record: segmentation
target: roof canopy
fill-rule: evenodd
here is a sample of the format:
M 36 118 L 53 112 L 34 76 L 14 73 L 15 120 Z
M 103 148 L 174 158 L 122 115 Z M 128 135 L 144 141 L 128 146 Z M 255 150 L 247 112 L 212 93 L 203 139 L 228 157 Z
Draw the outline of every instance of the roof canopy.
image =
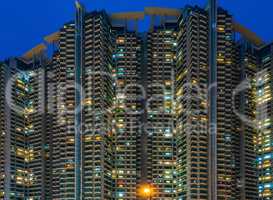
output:
M 24 59 L 28 60 L 32 59 L 35 55 L 39 55 L 47 49 L 45 45 L 46 44 L 40 43 L 42 44 L 39 44 L 27 52 L 22 56 Z

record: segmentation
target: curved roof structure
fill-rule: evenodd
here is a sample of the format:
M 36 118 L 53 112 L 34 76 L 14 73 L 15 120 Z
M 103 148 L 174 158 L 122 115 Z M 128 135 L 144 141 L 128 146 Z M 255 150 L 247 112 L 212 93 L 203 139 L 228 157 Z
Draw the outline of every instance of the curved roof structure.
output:
M 23 58 L 27 60 L 33 59 L 32 58 L 36 55 L 38 55 L 45 51 L 47 48 L 45 44 L 41 43 L 42 44 L 39 44 L 24 54 L 22 57 Z
M 134 20 L 136 21 L 145 19 L 145 15 L 154 16 L 160 16 L 164 17 L 165 16 L 169 16 L 178 18 L 181 14 L 182 10 L 170 8 L 154 7 L 146 7 L 145 6 L 144 11 L 134 12 L 124 12 L 114 13 L 110 16 L 111 20 Z M 263 40 L 256 35 L 256 34 L 239 23 L 237 22 L 233 22 L 233 28 L 235 32 L 239 33 L 248 40 L 257 46 L 261 46 L 264 44 Z M 26 59 L 31 59 L 34 55 L 38 55 L 45 50 L 46 50 L 46 45 L 42 43 L 41 43 L 30 50 L 23 55 L 22 57 Z M 52 44 L 58 42 L 60 38 L 60 32 L 56 32 L 44 37 L 44 41 L 49 44 Z
M 156 7 L 145 7 L 144 12 L 144 13 L 148 15 L 163 16 L 173 16 L 178 18 L 181 14 L 181 10 L 177 9 L 166 8 Z
M 45 41 L 50 44 L 54 43 L 59 41 L 60 37 L 60 32 L 57 32 L 53 33 L 45 37 L 44 38 Z
M 111 15 L 111 19 L 114 20 L 140 20 L 144 19 L 145 15 L 144 12 L 123 12 L 121 13 L 115 13 Z
M 242 25 L 236 22 L 233 22 L 233 25 L 234 31 L 239 33 L 248 40 L 257 46 L 260 46 L 264 44 L 264 43 L 261 38 L 258 37 L 256 33 L 253 32 Z
M 111 15 L 111 19 L 114 20 L 140 20 L 144 19 L 145 15 L 158 16 L 171 16 L 176 17 L 178 18 L 181 14 L 181 10 L 177 9 L 168 8 L 154 7 L 146 7 L 145 6 L 144 11 L 136 12 L 126 12 L 114 13 Z

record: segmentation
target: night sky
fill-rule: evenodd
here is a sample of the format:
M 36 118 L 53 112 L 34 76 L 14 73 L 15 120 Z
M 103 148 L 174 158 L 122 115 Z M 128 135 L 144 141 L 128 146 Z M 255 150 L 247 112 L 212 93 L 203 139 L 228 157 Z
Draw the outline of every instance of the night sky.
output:
M 43 37 L 58 30 L 64 23 L 74 19 L 74 4 L 75 0 L 2 0 L 0 6 L 0 23 L 1 27 L 0 32 L 0 60 L 4 59 L 10 56 L 19 56 L 37 44 L 43 42 Z M 273 0 L 219 0 L 221 6 L 230 11 L 230 13 L 234 15 L 236 20 L 255 32 L 265 41 L 269 42 L 273 41 Z M 206 5 L 206 0 L 80 0 L 86 7 L 88 11 L 105 9 L 108 13 L 126 11 L 142 11 L 145 6 L 152 6 L 176 8 L 181 8 L 187 4 L 193 5 L 197 4 L 203 7 Z

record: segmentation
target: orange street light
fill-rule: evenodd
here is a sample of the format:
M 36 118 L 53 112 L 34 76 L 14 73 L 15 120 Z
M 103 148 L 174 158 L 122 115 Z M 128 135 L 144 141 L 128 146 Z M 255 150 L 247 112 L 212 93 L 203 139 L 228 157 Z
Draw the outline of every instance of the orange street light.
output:
M 144 184 L 140 186 L 140 188 L 139 193 L 142 198 L 146 198 L 150 200 L 152 199 L 153 191 L 153 189 L 151 185 L 149 184 Z

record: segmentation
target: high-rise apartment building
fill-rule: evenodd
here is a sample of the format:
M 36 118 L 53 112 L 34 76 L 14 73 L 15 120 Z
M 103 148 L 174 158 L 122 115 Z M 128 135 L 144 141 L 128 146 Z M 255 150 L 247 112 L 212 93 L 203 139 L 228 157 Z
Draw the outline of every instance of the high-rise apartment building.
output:
M 236 183 L 235 166 L 234 162 L 238 155 L 233 152 L 233 145 L 235 141 L 234 137 L 236 134 L 232 121 L 234 117 L 234 113 L 232 107 L 233 103 L 232 100 L 232 96 L 233 88 L 235 88 L 234 75 L 235 68 L 233 50 L 233 25 L 232 27 L 233 17 L 226 11 L 218 8 L 217 31 L 217 193 L 218 199 L 235 198 Z
M 5 134 L 5 114 L 4 116 L 5 110 L 5 76 L 6 66 L 5 64 L 1 62 L 0 64 L 1 84 L 0 82 L 1 94 L 0 100 L 1 108 L 1 115 L 0 130 L 1 134 L 0 139 L 0 178 L 0 197 L 2 198 L 4 197 L 5 179 L 5 144 Z
M 208 115 L 207 106 L 208 62 L 208 15 L 206 11 L 197 7 L 187 7 L 184 11 L 179 21 L 177 48 L 176 86 L 176 124 L 177 168 L 177 189 L 178 199 L 208 199 L 208 134 L 207 130 L 208 122 L 207 113 Z
M 254 93 L 256 102 L 256 110 L 255 114 L 256 116 L 257 134 L 254 141 L 257 155 L 257 162 L 258 178 L 259 186 L 258 184 L 259 195 L 259 199 L 272 199 L 273 195 L 272 190 L 273 190 L 272 171 L 272 80 L 273 58 L 273 45 L 271 44 L 259 49 L 257 53 L 258 57 L 258 72 L 255 78 L 256 84 L 256 92 Z
M 49 174 L 45 164 L 49 157 L 48 153 L 49 145 L 47 138 L 47 133 L 45 130 L 45 120 L 46 116 L 45 101 L 46 94 L 45 91 L 45 78 L 44 73 L 46 69 L 46 61 L 42 56 L 36 57 L 30 57 L 30 54 L 44 47 L 41 45 L 31 51 L 22 58 L 10 58 L 2 68 L 3 72 L 2 104 L 4 108 L 2 121 L 2 136 L 3 142 L 2 146 L 3 150 L 4 162 L 1 166 L 2 171 L 1 176 L 3 179 L 3 186 L 1 190 L 1 194 L 4 199 L 33 199 L 41 198 L 45 199 L 46 195 L 46 189 L 50 183 L 46 180 Z
M 28 168 L 29 162 L 34 161 L 34 151 L 28 145 L 29 140 L 28 139 L 29 135 L 33 130 L 31 119 L 28 119 L 30 112 L 33 112 L 33 107 L 27 103 L 32 100 L 30 100 L 29 96 L 31 92 L 30 87 L 30 73 L 24 71 L 20 73 L 19 71 L 27 67 L 26 63 L 16 59 L 10 59 L 7 70 L 8 72 L 9 82 L 5 86 L 9 84 L 8 89 L 5 90 L 6 93 L 11 94 L 5 101 L 11 105 L 6 105 L 6 110 L 5 114 L 8 119 L 6 122 L 5 135 L 6 135 L 4 149 L 5 147 L 5 179 L 4 198 L 11 199 L 22 199 L 26 198 L 29 190 L 29 186 L 33 185 L 33 180 L 29 180 L 33 174 Z
M 58 107 L 57 100 L 58 100 L 57 95 L 57 87 L 58 79 L 57 72 L 59 61 L 59 54 L 55 52 L 51 61 L 48 63 L 47 68 L 45 75 L 46 79 L 46 101 L 45 99 L 46 104 L 45 106 L 47 113 L 46 117 L 46 121 L 47 125 L 46 125 L 45 129 L 48 134 L 46 139 L 49 144 L 48 152 L 49 156 L 48 162 L 44 163 L 49 172 L 47 176 L 48 186 L 46 189 L 46 194 L 47 199 L 55 199 L 58 191 L 60 182 L 59 181 L 60 169 L 60 164 L 59 160 L 60 156 L 60 136 L 58 133 L 59 130 L 57 126 L 58 122 L 58 118 L 57 107 Z
M 45 38 L 46 42 L 56 47 L 50 60 L 45 58 L 45 45 L 39 45 L 21 58 L 14 58 L 0 65 L 0 113 L 0 197 L 6 199 L 80 200 L 84 199 L 101 200 L 133 200 L 142 199 L 142 185 L 149 186 L 146 190 L 152 200 L 194 199 L 207 200 L 216 192 L 214 198 L 221 200 L 231 199 L 254 200 L 258 198 L 258 188 L 261 199 L 270 199 L 272 194 L 271 165 L 271 108 L 272 44 L 260 49 L 261 42 L 256 36 L 234 21 L 233 17 L 225 10 L 219 7 L 217 13 L 216 44 L 211 42 L 211 11 L 195 6 L 187 6 L 183 9 L 147 8 L 142 12 L 117 13 L 109 15 L 104 11 L 87 12 L 82 5 L 76 2 L 76 19 L 67 23 L 57 32 Z M 216 85 L 210 85 L 212 57 L 209 50 L 216 45 Z M 138 21 L 145 19 L 146 14 L 150 20 L 149 31 L 138 31 Z M 210 106 L 210 90 L 217 85 L 216 110 Z M 211 130 L 216 126 L 216 154 L 212 155 Z M 216 112 L 216 124 L 212 124 L 211 117 L 212 110 Z M 237 31 L 244 40 L 236 41 Z M 248 87 L 241 89 L 240 84 L 246 81 Z M 214 185 L 212 175 L 217 180 Z M 259 154 L 256 159 L 255 150 Z
M 176 57 L 175 53 L 176 49 L 176 23 L 177 17 L 174 21 L 168 22 L 164 22 L 159 25 L 152 25 L 151 28 L 147 34 L 147 67 L 146 76 L 147 80 L 146 84 L 147 100 L 146 104 L 147 112 L 146 121 L 147 125 L 144 134 L 147 134 L 147 181 L 153 185 L 154 199 L 159 199 L 163 198 L 167 200 L 175 198 L 175 193 L 176 189 L 175 184 L 175 156 L 174 119 L 174 95 L 175 73 L 175 65 Z
M 114 162 L 115 194 L 115 198 L 120 199 L 135 199 L 139 198 L 139 186 L 144 183 L 148 183 L 152 185 L 155 200 L 159 198 L 171 199 L 175 197 L 175 159 L 174 124 L 173 111 L 174 107 L 173 103 L 175 50 L 176 46 L 176 21 L 180 10 L 148 8 L 144 12 L 120 13 L 112 15 L 114 34 L 114 39 L 116 44 L 115 51 L 113 56 L 115 69 L 116 87 L 115 121 L 114 143 L 115 153 Z M 137 22 L 133 23 L 133 20 L 140 20 L 144 19 L 145 14 L 154 16 L 148 33 L 141 33 L 137 31 Z M 117 21 L 121 21 L 125 19 L 125 25 L 120 26 L 116 26 Z M 163 21 L 163 14 L 167 15 L 169 19 Z M 155 22 L 156 17 L 161 19 L 159 24 Z M 133 29 L 128 26 L 130 23 L 134 25 Z
M 255 134 L 253 128 L 246 125 L 237 118 L 235 103 L 241 103 L 234 100 L 233 93 L 236 88 L 245 77 L 253 77 L 255 74 L 255 64 L 253 64 L 255 57 L 250 57 L 252 65 L 243 66 L 243 62 L 237 63 L 237 59 L 247 59 L 248 55 L 242 54 L 242 50 L 239 58 L 235 56 L 239 50 L 235 48 L 235 32 L 240 32 L 243 37 L 248 36 L 234 24 L 232 16 L 226 11 L 220 8 L 218 9 L 217 20 L 217 81 L 216 85 L 208 85 L 209 71 L 209 28 L 209 16 L 208 11 L 198 7 L 186 7 L 179 21 L 177 57 L 176 88 L 176 118 L 177 158 L 177 191 L 179 199 L 209 199 L 209 190 L 208 186 L 210 180 L 208 171 L 211 164 L 208 155 L 210 147 L 208 141 L 208 128 L 217 127 L 217 152 L 216 156 L 217 164 L 217 169 L 214 175 L 217 177 L 217 199 L 256 199 L 255 190 L 257 184 L 255 181 L 255 165 L 252 163 L 255 156 L 252 140 Z M 208 117 L 208 96 L 209 92 L 213 87 L 217 87 L 217 123 L 212 125 Z M 247 94 L 243 95 L 247 104 L 245 108 L 240 104 L 240 109 L 243 109 L 244 114 L 253 120 L 252 114 L 254 110 L 253 101 L 252 90 L 249 90 Z M 241 128 L 236 128 L 236 123 L 241 124 Z
M 236 54 L 237 52 L 236 58 L 237 66 L 235 70 L 236 74 L 233 76 L 236 83 L 236 87 L 233 92 L 234 112 L 238 115 L 234 119 L 234 126 L 236 134 L 234 138 L 235 140 L 233 148 L 237 156 L 235 159 L 235 169 L 237 184 L 236 194 L 238 194 L 237 199 L 257 199 L 257 177 L 255 159 L 256 161 L 256 155 L 254 147 L 254 138 L 256 134 L 255 123 L 255 111 L 256 107 L 255 100 L 255 79 L 257 71 L 257 61 L 256 50 L 257 46 L 252 42 L 243 39 L 238 42 L 235 48 Z
M 139 144 L 138 144 L 141 128 L 141 111 L 142 113 L 141 94 L 142 89 L 140 86 L 141 60 L 142 56 L 141 52 L 142 42 L 142 38 L 134 31 L 126 30 L 126 27 L 116 27 L 114 30 L 114 34 L 115 50 L 113 55 L 115 84 L 115 97 L 114 118 L 113 137 L 114 151 L 114 160 L 113 177 L 115 182 L 114 197 L 116 199 L 127 199 L 129 200 L 136 199 L 137 193 L 137 185 L 139 181 L 140 173 L 139 166 L 140 160 L 138 157 Z
M 113 156 L 112 147 L 113 140 L 111 127 L 112 119 L 111 110 L 113 106 L 113 93 L 112 60 L 113 46 L 109 20 L 107 15 L 103 12 L 99 12 L 85 13 L 84 8 L 78 3 L 76 20 L 67 24 L 60 30 L 59 47 L 59 54 L 57 57 L 55 73 L 56 81 L 57 113 L 54 136 L 56 144 L 52 143 L 54 159 L 52 161 L 56 168 L 53 165 L 53 178 L 54 179 L 53 199 L 112 199 L 113 182 L 112 177 Z

